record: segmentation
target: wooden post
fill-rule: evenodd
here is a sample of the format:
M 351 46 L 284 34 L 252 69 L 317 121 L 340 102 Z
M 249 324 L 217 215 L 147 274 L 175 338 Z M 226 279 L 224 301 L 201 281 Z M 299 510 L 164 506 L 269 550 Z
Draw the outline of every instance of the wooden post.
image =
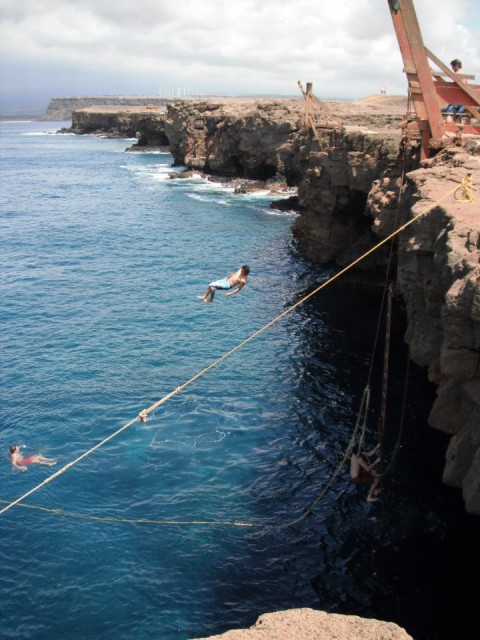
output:
M 305 123 L 308 127 L 311 121 L 311 114 L 312 92 L 312 84 L 311 82 L 307 82 L 306 87 L 306 93 L 305 98 L 306 102 L 305 111 Z

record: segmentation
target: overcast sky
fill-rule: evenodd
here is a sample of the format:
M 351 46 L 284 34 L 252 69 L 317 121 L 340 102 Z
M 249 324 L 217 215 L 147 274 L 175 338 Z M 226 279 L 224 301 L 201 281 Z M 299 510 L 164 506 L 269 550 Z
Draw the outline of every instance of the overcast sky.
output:
M 43 112 L 50 98 L 84 95 L 253 94 L 299 95 L 297 80 L 313 82 L 314 93 L 321 98 L 357 98 L 379 93 L 382 86 L 392 95 L 406 95 L 406 82 L 387 0 L 143 0 L 0 0 L 0 112 L 36 108 Z M 447 64 L 454 56 L 462 59 L 465 72 L 476 74 L 480 85 L 480 0 L 414 0 L 425 45 Z

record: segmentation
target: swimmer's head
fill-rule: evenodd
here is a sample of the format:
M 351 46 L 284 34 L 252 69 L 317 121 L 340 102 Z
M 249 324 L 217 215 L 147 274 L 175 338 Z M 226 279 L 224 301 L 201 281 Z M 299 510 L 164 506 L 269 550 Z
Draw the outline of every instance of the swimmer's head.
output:
M 17 450 L 18 446 L 16 445 L 11 445 L 10 448 L 10 453 L 12 454 Z
M 248 275 L 250 271 L 250 267 L 247 265 L 243 265 L 241 268 L 242 272 L 246 275 Z

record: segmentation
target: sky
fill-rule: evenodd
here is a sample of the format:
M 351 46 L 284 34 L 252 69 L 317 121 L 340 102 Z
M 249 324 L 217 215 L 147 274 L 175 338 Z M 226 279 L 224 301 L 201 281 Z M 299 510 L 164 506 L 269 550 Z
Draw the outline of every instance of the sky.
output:
M 297 83 L 313 82 L 313 92 L 320 98 L 361 98 L 380 93 L 384 86 L 388 95 L 406 95 L 406 78 L 387 0 L 196 0 L 0 0 L 0 114 L 36 111 L 43 113 L 52 97 L 116 95 L 288 95 L 301 97 Z M 446 64 L 455 56 L 462 60 L 465 73 L 475 73 L 480 85 L 480 0 L 413 0 L 425 45 Z

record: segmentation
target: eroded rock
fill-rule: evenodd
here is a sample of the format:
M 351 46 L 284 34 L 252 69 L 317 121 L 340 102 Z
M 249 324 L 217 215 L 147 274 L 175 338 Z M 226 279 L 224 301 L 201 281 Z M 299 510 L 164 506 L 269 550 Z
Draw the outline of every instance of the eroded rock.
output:
M 253 626 L 248 629 L 233 630 L 206 638 L 200 638 L 195 640 L 413 640 L 411 636 L 403 629 L 394 623 L 362 618 L 355 616 L 332 614 L 307 608 L 300 608 L 261 615 Z

